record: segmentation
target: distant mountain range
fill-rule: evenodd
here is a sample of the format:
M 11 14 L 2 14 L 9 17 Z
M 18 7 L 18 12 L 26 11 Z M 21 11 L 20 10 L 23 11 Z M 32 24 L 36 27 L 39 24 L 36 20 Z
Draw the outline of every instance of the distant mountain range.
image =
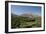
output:
M 25 13 L 20 15 L 12 14 L 10 15 L 14 16 L 18 16 L 27 17 L 31 18 L 38 17 L 40 16 L 35 14 L 29 13 Z
M 34 14 L 30 13 L 32 14 L 28 13 L 24 13 L 26 14 L 22 14 L 19 16 L 27 17 L 34 18 L 35 17 L 39 17 L 39 15 Z

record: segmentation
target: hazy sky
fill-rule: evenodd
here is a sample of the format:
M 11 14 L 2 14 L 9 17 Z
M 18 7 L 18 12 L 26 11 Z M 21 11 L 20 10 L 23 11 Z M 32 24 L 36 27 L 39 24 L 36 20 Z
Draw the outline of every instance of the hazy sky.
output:
M 33 13 L 39 15 L 41 15 L 41 7 L 39 6 L 27 6 L 15 5 L 11 5 L 11 12 L 17 15 L 20 15 L 26 13 Z

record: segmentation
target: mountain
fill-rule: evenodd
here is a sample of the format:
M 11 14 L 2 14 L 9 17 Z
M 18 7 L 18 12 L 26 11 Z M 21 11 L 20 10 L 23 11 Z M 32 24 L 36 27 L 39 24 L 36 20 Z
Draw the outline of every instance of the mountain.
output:
M 18 15 L 11 13 L 11 16 L 18 17 L 19 16 L 23 17 L 27 17 L 31 18 L 42 17 L 38 15 L 33 13 L 24 13 L 20 15 Z
M 26 17 L 32 18 L 37 17 L 38 17 L 40 16 L 32 13 L 23 13 L 25 14 L 21 14 L 21 16 Z
M 11 12 L 11 17 L 14 18 L 12 17 L 17 17 L 19 15 L 13 14 Z

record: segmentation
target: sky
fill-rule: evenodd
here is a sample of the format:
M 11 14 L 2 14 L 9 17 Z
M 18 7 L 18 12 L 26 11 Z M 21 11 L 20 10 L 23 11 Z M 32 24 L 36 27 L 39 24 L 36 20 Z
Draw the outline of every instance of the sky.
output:
M 20 15 L 26 13 L 31 13 L 39 15 L 41 15 L 41 7 L 39 6 L 27 6 L 15 5 L 11 5 L 11 11 L 13 14 Z

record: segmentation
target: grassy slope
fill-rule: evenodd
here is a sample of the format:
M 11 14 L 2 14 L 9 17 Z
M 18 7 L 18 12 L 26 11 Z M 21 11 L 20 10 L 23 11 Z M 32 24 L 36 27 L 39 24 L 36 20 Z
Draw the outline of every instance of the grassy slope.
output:
M 41 27 L 41 17 L 37 17 L 36 16 L 35 21 L 30 20 L 32 19 L 27 19 L 30 17 L 26 17 L 18 16 L 13 17 L 13 15 L 11 19 L 11 24 L 12 28 L 28 28 L 37 27 Z

